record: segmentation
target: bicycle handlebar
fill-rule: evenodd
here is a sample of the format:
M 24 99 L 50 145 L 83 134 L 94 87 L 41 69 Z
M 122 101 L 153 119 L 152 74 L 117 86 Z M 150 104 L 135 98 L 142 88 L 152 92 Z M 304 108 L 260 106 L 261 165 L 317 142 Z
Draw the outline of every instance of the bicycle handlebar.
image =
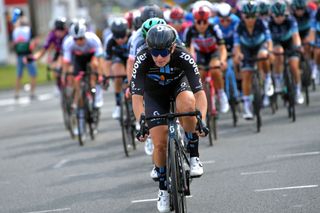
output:
M 140 130 L 138 134 L 140 134 L 140 136 L 144 136 L 144 135 L 149 133 L 148 131 L 148 127 L 146 126 L 146 122 L 147 120 L 158 119 L 163 119 L 171 120 L 178 117 L 192 116 L 196 116 L 197 120 L 196 130 L 198 130 L 200 134 L 205 133 L 205 137 L 209 132 L 209 130 L 202 121 L 202 116 L 200 111 L 198 110 L 192 112 L 176 113 L 168 113 L 160 115 L 150 116 L 151 117 L 146 117 L 144 113 L 141 114 L 140 119 Z

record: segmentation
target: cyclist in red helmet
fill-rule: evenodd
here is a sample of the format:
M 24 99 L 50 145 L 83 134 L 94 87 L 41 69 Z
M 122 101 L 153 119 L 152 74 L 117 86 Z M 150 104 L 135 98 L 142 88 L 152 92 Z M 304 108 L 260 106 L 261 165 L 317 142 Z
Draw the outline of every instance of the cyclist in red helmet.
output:
M 188 26 L 189 28 L 190 24 L 189 23 L 185 21 L 184 16 L 185 16 L 185 12 L 181 7 L 177 6 L 171 9 L 169 18 L 168 23 L 170 25 L 174 28 L 175 28 L 178 33 L 179 36 L 182 40 L 183 34 L 183 33 Z
M 224 84 L 222 70 L 225 70 L 226 66 L 227 52 L 222 32 L 219 26 L 210 24 L 208 19 L 211 17 L 211 10 L 206 6 L 200 6 L 193 9 L 194 25 L 186 29 L 184 36 L 184 41 L 186 46 L 191 52 L 195 57 L 201 74 L 201 78 L 204 82 L 205 72 L 204 68 L 209 67 L 221 67 L 208 70 L 211 72 L 211 73 L 214 80 L 216 89 L 217 89 L 220 102 L 220 111 L 225 114 L 229 109 L 229 105 L 228 100 L 226 94 L 224 90 Z

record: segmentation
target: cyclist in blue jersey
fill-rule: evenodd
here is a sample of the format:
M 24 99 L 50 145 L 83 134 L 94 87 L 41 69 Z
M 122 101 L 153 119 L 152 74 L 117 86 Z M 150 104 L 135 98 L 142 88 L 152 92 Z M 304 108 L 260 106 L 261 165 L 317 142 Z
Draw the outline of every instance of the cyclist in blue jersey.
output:
M 242 5 L 241 11 L 242 19 L 238 26 L 235 34 L 234 35 L 234 54 L 235 52 L 234 63 L 240 65 L 242 81 L 242 87 L 244 106 L 243 118 L 248 120 L 253 119 L 253 115 L 251 111 L 251 98 L 250 98 L 252 83 L 252 70 L 254 70 L 255 62 L 251 59 L 256 58 L 267 58 L 269 54 L 267 53 L 272 51 L 272 42 L 270 32 L 268 28 L 258 16 L 258 7 L 255 2 L 249 2 Z M 270 64 L 269 60 L 263 60 L 258 62 L 258 67 L 264 71 L 265 75 L 264 92 L 266 99 L 274 93 L 273 88 L 271 76 L 271 71 Z M 269 100 L 265 100 L 262 102 L 266 102 Z
M 313 59 L 312 58 L 312 50 L 309 45 L 310 41 L 310 37 L 309 34 L 311 27 L 313 19 L 314 21 L 315 12 L 311 10 L 311 9 L 307 7 L 307 2 L 304 0 L 293 0 L 292 3 L 291 7 L 292 11 L 292 15 L 294 16 L 297 22 L 300 36 L 302 43 L 304 47 L 304 52 L 306 53 L 306 57 L 310 60 L 312 69 L 314 73 L 313 72 L 313 77 L 314 77 L 316 70 L 316 65 Z
M 240 18 L 231 12 L 231 8 L 232 9 L 230 5 L 226 3 L 220 3 L 218 7 L 218 16 L 215 16 L 211 21 L 213 25 L 219 25 L 220 29 L 221 29 L 227 50 L 228 54 L 232 52 L 233 44 L 233 36 L 237 26 L 240 22 Z
M 286 15 L 286 4 L 278 2 L 271 6 L 272 17 L 269 23 L 269 28 L 272 35 L 272 39 L 274 43 L 274 53 L 280 53 L 287 52 L 289 55 L 289 62 L 290 68 L 292 72 L 296 86 L 296 102 L 301 105 L 304 101 L 304 98 L 301 92 L 301 80 L 299 68 L 299 54 L 296 49 L 301 47 L 301 40 L 299 34 L 298 27 L 297 23 L 293 17 Z M 282 91 L 282 77 L 283 57 L 275 57 L 274 61 L 275 81 L 276 92 Z
M 317 11 L 315 16 L 313 20 L 310 32 L 310 40 L 311 44 L 315 47 L 313 53 L 314 64 L 312 70 L 312 79 L 314 79 L 316 84 L 319 84 L 319 77 L 320 59 L 320 7 Z

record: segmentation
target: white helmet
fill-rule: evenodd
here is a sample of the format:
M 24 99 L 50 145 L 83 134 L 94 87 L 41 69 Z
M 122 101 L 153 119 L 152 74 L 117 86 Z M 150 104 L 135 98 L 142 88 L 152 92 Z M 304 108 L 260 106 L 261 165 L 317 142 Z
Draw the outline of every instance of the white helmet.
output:
M 232 9 L 230 5 L 226 3 L 222 2 L 224 3 L 220 3 L 218 7 L 218 12 L 219 16 L 223 17 L 227 17 L 231 15 L 231 11 Z
M 73 37 L 74 38 L 79 38 L 84 37 L 87 30 L 87 28 L 85 24 L 81 22 L 76 22 L 78 23 L 74 23 L 70 28 L 70 33 Z

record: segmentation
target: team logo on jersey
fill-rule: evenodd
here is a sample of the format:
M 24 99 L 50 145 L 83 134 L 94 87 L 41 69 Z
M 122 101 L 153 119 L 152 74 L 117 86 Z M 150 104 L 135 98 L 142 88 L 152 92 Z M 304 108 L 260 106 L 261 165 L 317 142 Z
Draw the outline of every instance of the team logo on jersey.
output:
M 188 64 L 191 64 L 194 70 L 194 73 L 197 75 L 199 75 L 199 72 L 198 67 L 194 59 L 188 54 L 184 52 L 181 52 L 180 58 L 184 59 L 186 61 L 190 63 Z
M 138 56 L 137 55 L 135 62 L 133 66 L 132 77 L 133 78 L 135 79 L 136 77 L 137 70 L 142 62 L 143 61 L 146 59 L 146 53 L 143 54 Z

